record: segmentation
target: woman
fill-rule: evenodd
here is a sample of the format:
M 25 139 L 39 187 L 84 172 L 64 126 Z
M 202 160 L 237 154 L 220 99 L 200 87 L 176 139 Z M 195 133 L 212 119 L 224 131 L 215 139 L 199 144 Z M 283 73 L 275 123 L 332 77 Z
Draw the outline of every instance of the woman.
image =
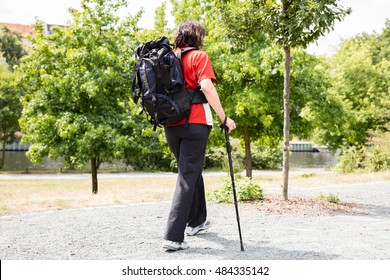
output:
M 202 173 L 207 142 L 213 122 L 210 105 L 223 123 L 226 119 L 226 126 L 230 132 L 237 127 L 232 119 L 226 117 L 222 106 L 218 95 L 213 83 L 216 78 L 208 54 L 201 50 L 206 30 L 200 22 L 188 19 L 179 25 L 174 38 L 174 46 L 177 54 L 186 47 L 195 47 L 200 50 L 192 50 L 182 56 L 182 67 L 187 89 L 195 90 L 199 85 L 208 103 L 198 104 L 192 104 L 189 117 L 174 125 L 165 126 L 165 133 L 168 144 L 177 161 L 178 169 L 178 176 L 175 191 L 167 224 L 163 248 L 167 250 L 179 250 L 189 248 L 188 244 L 184 239 L 184 232 L 191 236 L 210 227 L 211 223 L 207 218 L 207 214 L 204 185 Z

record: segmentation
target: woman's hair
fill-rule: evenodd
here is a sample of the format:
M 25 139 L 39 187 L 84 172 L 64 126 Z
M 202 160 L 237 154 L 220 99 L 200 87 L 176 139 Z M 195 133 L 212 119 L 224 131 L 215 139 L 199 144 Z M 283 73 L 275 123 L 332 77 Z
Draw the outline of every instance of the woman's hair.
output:
M 180 24 L 178 28 L 174 37 L 174 43 L 173 41 L 174 48 L 184 47 L 182 46 L 195 47 L 201 49 L 203 45 L 203 39 L 205 35 L 206 31 L 202 24 L 195 20 L 186 20 Z

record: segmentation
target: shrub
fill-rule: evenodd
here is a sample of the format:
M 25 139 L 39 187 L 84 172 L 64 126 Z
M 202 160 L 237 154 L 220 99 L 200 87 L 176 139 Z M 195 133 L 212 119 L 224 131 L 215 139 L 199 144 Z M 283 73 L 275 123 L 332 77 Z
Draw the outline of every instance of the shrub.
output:
M 275 148 L 265 146 L 261 146 L 254 144 L 251 151 L 252 155 L 252 164 L 254 169 L 274 169 L 281 165 L 283 157 L 283 155 L 282 151 L 279 147 Z
M 211 147 L 206 150 L 205 165 L 206 169 L 214 168 L 221 169 L 225 171 L 229 171 L 229 166 L 227 153 L 225 145 L 222 147 Z M 231 152 L 233 167 L 234 172 L 241 172 L 244 168 L 244 160 L 245 156 L 240 147 L 239 140 L 234 138 L 230 138 L 231 146 Z
M 235 186 L 237 198 L 237 201 L 241 202 L 244 201 L 256 201 L 263 200 L 264 196 L 262 188 L 250 178 L 246 177 L 242 178 L 238 177 L 235 181 Z M 233 191 L 231 179 L 225 179 L 222 188 L 217 189 L 208 193 L 207 197 L 210 201 L 218 203 L 233 203 L 234 201 Z
M 222 169 L 223 165 L 223 162 L 226 160 L 227 156 L 226 148 L 222 147 L 208 147 L 206 151 L 205 159 L 205 163 L 204 165 L 205 169 L 214 169 L 212 168 L 218 169 Z
M 363 161 L 363 165 L 366 170 L 370 172 L 376 172 L 389 169 L 390 167 L 390 156 L 388 153 L 382 152 L 378 147 L 374 147 L 368 152 L 367 152 Z
M 335 168 L 337 172 L 342 173 L 351 173 L 357 170 L 361 166 L 362 156 L 362 149 L 357 147 L 350 147 L 340 155 L 338 164 L 337 164 Z
M 376 146 L 369 148 L 364 147 L 366 146 L 361 146 L 357 147 L 352 147 L 348 148 L 345 152 L 341 154 L 339 158 L 339 162 L 335 168 L 337 172 L 342 173 L 352 173 L 358 171 L 363 171 L 374 172 L 386 170 L 390 168 L 390 155 L 385 151 L 381 151 L 380 147 Z
M 329 193 L 326 197 L 325 195 L 321 193 L 318 197 L 318 199 L 320 199 L 326 201 L 330 203 L 339 204 L 341 201 L 337 196 L 331 193 Z
M 315 173 L 305 173 L 297 176 L 297 177 L 306 178 L 310 178 L 315 177 L 318 175 Z

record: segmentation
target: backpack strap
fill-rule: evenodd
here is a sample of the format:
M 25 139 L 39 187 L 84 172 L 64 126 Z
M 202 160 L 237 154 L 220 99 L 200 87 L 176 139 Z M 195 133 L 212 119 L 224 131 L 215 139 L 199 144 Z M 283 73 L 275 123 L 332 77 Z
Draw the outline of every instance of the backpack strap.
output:
M 138 76 L 138 72 L 140 65 L 140 61 L 138 61 L 134 69 L 132 76 L 132 84 L 133 100 L 136 104 L 137 103 L 139 99 L 141 94 L 140 89 L 139 81 Z
M 198 50 L 198 48 L 194 47 L 187 47 L 183 49 L 177 54 L 177 56 L 181 62 L 181 60 L 183 55 L 193 50 Z
M 198 104 L 207 103 L 207 100 L 202 91 L 200 85 L 194 90 L 189 90 L 189 92 L 191 96 L 191 104 Z M 181 63 L 182 61 L 181 59 L 183 55 L 193 50 L 198 50 L 198 48 L 194 47 L 189 47 L 185 48 L 178 53 L 177 56 L 179 59 Z
M 201 104 L 206 103 L 208 102 L 204 94 L 201 89 L 201 88 L 200 84 L 195 90 L 190 90 L 189 93 L 190 93 L 192 97 L 191 98 L 191 104 Z

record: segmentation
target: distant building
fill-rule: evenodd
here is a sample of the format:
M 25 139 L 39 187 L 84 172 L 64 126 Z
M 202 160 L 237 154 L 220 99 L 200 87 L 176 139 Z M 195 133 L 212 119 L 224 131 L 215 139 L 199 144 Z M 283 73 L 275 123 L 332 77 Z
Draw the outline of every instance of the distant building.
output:
M 10 23 L 6 23 L 0 22 L 0 33 L 5 25 L 9 30 L 17 32 L 21 34 L 22 36 L 22 43 L 26 46 L 30 45 L 30 43 L 27 37 L 30 35 L 34 36 L 34 30 L 30 25 L 18 24 Z
M 6 23 L 0 22 L 0 27 L 1 29 L 4 25 L 5 26 L 12 31 L 16 31 L 22 34 L 23 37 L 27 37 L 27 35 L 34 35 L 34 30 L 30 25 L 18 24 L 10 23 Z
M 52 27 L 56 26 L 59 27 L 63 27 L 63 28 L 67 26 L 54 24 L 49 24 L 45 23 L 44 30 L 44 35 L 48 35 L 52 34 Z
M 30 43 L 27 37 L 30 35 L 34 36 L 35 32 L 32 26 L 28 25 L 11 23 L 6 23 L 0 22 L 0 32 L 2 28 L 4 26 L 6 26 L 9 30 L 19 32 L 22 36 L 22 42 L 25 46 L 29 46 L 31 44 Z M 44 35 L 48 35 L 52 34 L 52 27 L 55 26 L 66 27 L 62 25 L 49 24 L 45 23 L 44 24 Z

